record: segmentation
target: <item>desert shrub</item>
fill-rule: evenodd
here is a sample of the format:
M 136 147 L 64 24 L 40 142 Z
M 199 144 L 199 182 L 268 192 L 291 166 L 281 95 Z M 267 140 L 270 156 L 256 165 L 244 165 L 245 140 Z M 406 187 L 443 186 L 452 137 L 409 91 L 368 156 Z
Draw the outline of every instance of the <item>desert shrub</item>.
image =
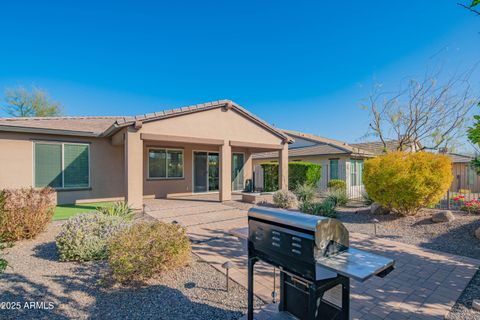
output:
M 312 185 L 305 183 L 304 184 L 298 185 L 295 190 L 295 193 L 297 197 L 300 202 L 311 202 L 315 196 L 316 192 L 316 187 Z
M 295 190 L 299 185 L 308 184 L 316 187 L 321 177 L 321 165 L 313 163 L 296 161 L 297 162 L 289 162 L 289 190 Z M 264 191 L 274 191 L 278 190 L 278 163 L 269 163 L 267 164 L 262 164 L 264 175 Z
M 331 201 L 336 205 L 334 206 L 343 206 L 347 204 L 349 200 L 348 196 L 345 190 L 343 189 L 332 188 L 325 192 L 324 194 L 326 198 L 327 199 Z
M 288 190 L 278 190 L 280 191 L 276 191 L 273 195 L 273 202 L 276 206 L 280 208 L 289 209 L 297 205 L 297 199 L 295 195 L 295 194 Z
M 2 252 L 6 247 L 6 246 L 1 237 L 0 238 L 0 273 L 3 273 L 7 267 L 8 266 L 8 262 L 5 258 L 4 260 Z
M 361 194 L 362 198 L 362 202 L 366 205 L 370 205 L 374 203 L 374 201 L 369 195 L 367 192 L 363 191 Z
M 152 277 L 156 274 L 182 266 L 186 265 L 190 261 L 191 249 L 191 245 L 184 228 L 176 224 L 170 224 L 162 222 L 143 222 L 135 225 L 120 234 L 112 240 L 109 246 L 110 250 L 109 263 L 112 271 L 112 275 L 115 280 L 123 283 L 134 281 L 143 281 Z
M 96 211 L 104 215 L 109 216 L 114 216 L 122 218 L 127 220 L 131 220 L 134 216 L 134 212 L 132 208 L 124 201 L 120 201 L 104 207 L 98 207 L 97 206 Z
M 50 188 L 38 189 L 26 188 L 20 189 L 8 189 L 0 191 L 0 235 L 6 241 L 14 241 L 22 239 L 29 239 L 34 237 L 46 229 L 47 225 L 51 220 L 53 216 L 56 204 L 55 191 Z
M 397 152 L 393 152 L 365 161 L 363 176 L 366 191 L 374 201 L 391 210 L 399 213 L 403 215 L 411 215 L 415 214 L 422 208 L 437 203 L 443 196 L 448 189 L 453 179 L 451 162 L 448 156 L 424 152 L 411 153 Z
M 327 186 L 331 189 L 335 189 L 344 190 L 346 193 L 346 183 L 344 180 L 336 179 L 331 179 L 330 181 L 329 179 Z
M 79 261 L 102 260 L 108 258 L 108 243 L 115 235 L 129 227 L 129 224 L 122 218 L 114 216 L 108 216 L 97 213 L 91 213 L 89 214 L 79 214 L 67 220 L 62 226 L 61 232 L 56 236 L 56 243 L 61 261 Z
M 317 215 L 321 215 L 327 217 L 334 218 L 337 216 L 336 211 L 336 206 L 334 202 L 330 199 L 326 198 L 328 199 L 325 199 L 321 202 L 303 202 L 299 205 L 299 209 L 300 211 L 308 214 Z

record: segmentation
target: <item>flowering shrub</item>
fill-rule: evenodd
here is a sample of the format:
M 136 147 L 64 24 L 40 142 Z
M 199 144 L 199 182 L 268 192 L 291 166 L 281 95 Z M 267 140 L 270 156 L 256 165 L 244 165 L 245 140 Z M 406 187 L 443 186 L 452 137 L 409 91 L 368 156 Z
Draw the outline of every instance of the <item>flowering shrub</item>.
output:
M 6 241 L 14 241 L 22 239 L 28 239 L 33 238 L 45 229 L 47 225 L 51 220 L 53 216 L 56 204 L 55 191 L 50 188 L 38 189 L 26 188 L 20 189 L 8 189 L 0 191 L 0 236 Z
M 464 202 L 464 204 L 461 208 L 461 210 L 466 211 L 469 213 L 480 214 L 480 200 L 476 199 L 475 199 L 473 200 L 472 200 Z
M 161 222 L 145 222 L 136 224 L 113 239 L 110 244 L 110 249 L 109 264 L 111 268 L 113 278 L 121 283 L 146 280 L 161 272 L 189 264 L 191 252 L 191 247 L 189 239 L 184 228 L 176 224 L 172 224 Z
M 60 256 L 60 261 L 85 261 L 106 259 L 108 256 L 108 242 L 121 231 L 126 230 L 129 226 L 124 219 L 114 216 L 107 216 L 96 212 L 91 214 L 81 214 L 68 219 L 62 226 L 61 232 L 56 236 L 56 243 Z
M 452 199 L 455 201 L 464 201 L 465 197 L 466 196 L 460 195 L 458 196 L 456 196 Z
M 297 198 L 294 193 L 288 190 L 280 190 L 276 192 L 275 192 L 273 196 L 273 201 L 276 206 L 280 208 L 289 209 L 297 205 Z

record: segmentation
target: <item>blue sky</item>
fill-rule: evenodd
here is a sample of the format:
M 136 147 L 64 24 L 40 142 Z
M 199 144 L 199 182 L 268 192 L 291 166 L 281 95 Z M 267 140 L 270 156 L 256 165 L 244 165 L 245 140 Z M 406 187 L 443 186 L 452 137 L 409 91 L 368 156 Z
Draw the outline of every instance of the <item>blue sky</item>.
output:
M 63 103 L 66 115 L 133 115 L 221 99 L 231 99 L 278 127 L 304 131 L 351 142 L 360 141 L 367 131 L 369 114 L 359 107 L 376 81 L 394 87 L 407 77 L 423 74 L 426 67 L 442 65 L 447 71 L 468 68 L 480 60 L 480 19 L 449 0 L 395 1 L 251 1 L 120 1 L 110 2 L 24 1 L 3 1 L 0 6 L 0 88 L 35 85 L 48 91 L 53 98 Z

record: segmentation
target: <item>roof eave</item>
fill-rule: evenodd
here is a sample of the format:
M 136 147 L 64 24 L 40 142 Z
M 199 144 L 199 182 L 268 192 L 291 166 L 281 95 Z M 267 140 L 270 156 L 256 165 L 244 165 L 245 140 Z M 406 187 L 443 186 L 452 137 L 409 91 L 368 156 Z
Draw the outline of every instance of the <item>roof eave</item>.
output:
M 7 132 L 30 133 L 48 134 L 57 135 L 77 136 L 86 137 L 98 137 L 102 135 L 102 133 L 89 132 L 69 130 L 57 129 L 40 128 L 36 128 L 20 126 L 0 125 L 0 131 Z

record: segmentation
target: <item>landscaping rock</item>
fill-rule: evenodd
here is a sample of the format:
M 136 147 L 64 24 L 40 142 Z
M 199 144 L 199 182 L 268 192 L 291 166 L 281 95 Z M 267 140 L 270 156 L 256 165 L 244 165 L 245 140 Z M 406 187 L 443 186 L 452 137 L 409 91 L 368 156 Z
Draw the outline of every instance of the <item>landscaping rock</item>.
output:
M 475 233 L 475 237 L 480 240 L 480 228 L 476 229 Z
M 445 222 L 449 222 L 455 220 L 455 217 L 451 211 L 447 210 L 443 211 L 441 211 L 434 214 L 433 214 L 431 219 L 433 223 Z
M 371 206 L 370 211 L 371 214 L 376 215 L 385 215 L 391 213 L 389 212 L 391 211 L 377 203 L 373 203 Z
M 480 311 L 480 300 L 476 299 L 475 298 L 472 302 L 472 308 L 475 310 Z M 478 230 L 476 231 L 479 231 L 480 229 Z

